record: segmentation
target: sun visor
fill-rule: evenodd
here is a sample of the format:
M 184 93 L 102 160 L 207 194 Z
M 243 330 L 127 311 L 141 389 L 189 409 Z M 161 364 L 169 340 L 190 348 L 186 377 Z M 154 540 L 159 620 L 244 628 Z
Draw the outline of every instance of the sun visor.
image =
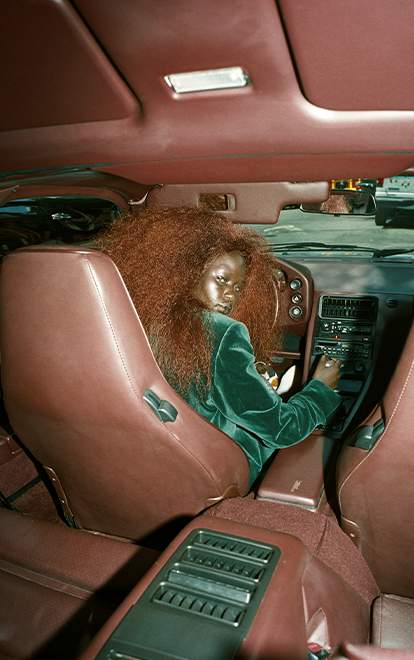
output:
M 195 207 L 214 212 L 223 213 L 237 223 L 264 224 L 273 224 L 278 221 L 280 210 L 286 205 L 325 201 L 329 195 L 329 184 L 325 181 L 320 182 L 297 183 L 287 182 L 236 183 L 218 184 L 165 185 L 152 189 L 147 197 L 146 207 Z

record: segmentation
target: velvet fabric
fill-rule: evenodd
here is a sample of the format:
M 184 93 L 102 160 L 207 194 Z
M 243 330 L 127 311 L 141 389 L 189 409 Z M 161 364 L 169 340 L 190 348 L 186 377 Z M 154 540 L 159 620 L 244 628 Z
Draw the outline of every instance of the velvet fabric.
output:
M 211 330 L 213 342 L 212 384 L 206 397 L 201 399 L 195 388 L 190 388 L 184 398 L 199 413 L 238 443 L 245 453 L 249 462 L 250 470 L 250 485 L 257 478 L 264 464 L 275 451 L 295 444 L 306 438 L 315 428 L 326 423 L 341 401 L 340 396 L 320 381 L 312 380 L 298 393 L 285 402 L 280 397 L 257 371 L 255 365 L 255 358 L 247 329 L 245 325 L 223 314 L 213 312 L 205 313 L 205 318 Z

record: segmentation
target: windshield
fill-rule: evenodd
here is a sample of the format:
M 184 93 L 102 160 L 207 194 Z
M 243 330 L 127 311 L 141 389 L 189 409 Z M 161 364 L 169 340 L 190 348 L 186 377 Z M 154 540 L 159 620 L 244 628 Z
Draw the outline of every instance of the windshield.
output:
M 251 227 L 262 234 L 275 252 L 285 253 L 302 252 L 308 249 L 322 257 L 330 256 L 339 252 L 344 256 L 354 256 L 360 247 L 360 255 L 368 258 L 382 251 L 389 259 L 400 251 L 405 254 L 405 258 L 414 258 L 414 253 L 410 256 L 406 251 L 414 249 L 414 210 L 384 225 L 376 224 L 374 215 L 359 216 L 351 215 L 334 215 L 304 212 L 297 208 L 286 208 L 281 211 L 277 224 L 271 225 L 251 225 Z

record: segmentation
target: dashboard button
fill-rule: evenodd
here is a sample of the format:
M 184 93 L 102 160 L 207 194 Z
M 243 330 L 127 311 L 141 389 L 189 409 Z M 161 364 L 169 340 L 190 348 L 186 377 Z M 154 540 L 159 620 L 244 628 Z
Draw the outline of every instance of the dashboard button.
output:
M 296 320 L 297 319 L 301 318 L 303 315 L 303 310 L 300 306 L 296 305 L 289 308 L 289 315 L 291 318 Z
M 289 283 L 289 287 L 293 290 L 297 290 L 301 288 L 302 286 L 302 281 L 298 278 L 293 278 Z

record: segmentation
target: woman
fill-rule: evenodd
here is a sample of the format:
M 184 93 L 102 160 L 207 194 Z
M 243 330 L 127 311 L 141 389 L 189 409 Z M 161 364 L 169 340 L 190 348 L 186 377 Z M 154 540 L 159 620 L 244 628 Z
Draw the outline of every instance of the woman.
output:
M 324 425 L 340 403 L 340 397 L 333 391 L 339 379 L 339 362 L 323 356 L 319 362 L 312 379 L 301 391 L 284 402 L 257 371 L 255 365 L 257 361 L 269 363 L 280 340 L 281 320 L 278 316 L 278 303 L 274 278 L 277 263 L 267 249 L 265 241 L 256 233 L 239 227 L 223 216 L 192 209 L 145 209 L 117 220 L 99 239 L 99 247 L 109 255 L 117 265 L 133 300 L 159 366 L 170 383 L 194 409 L 238 443 L 246 454 L 250 468 L 251 484 L 257 478 L 265 462 L 277 449 L 297 443 L 308 436 L 317 426 Z

